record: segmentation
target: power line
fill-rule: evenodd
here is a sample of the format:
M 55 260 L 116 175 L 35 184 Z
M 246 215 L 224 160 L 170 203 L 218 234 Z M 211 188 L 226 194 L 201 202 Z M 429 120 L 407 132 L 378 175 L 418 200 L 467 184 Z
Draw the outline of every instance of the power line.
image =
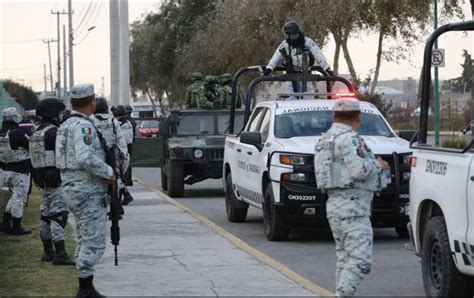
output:
M 91 21 L 91 25 L 94 25 L 97 20 L 98 17 L 100 13 L 103 2 L 103 0 L 102 0 L 99 5 L 92 22 Z M 85 36 L 78 42 L 74 44 L 77 45 L 78 45 L 84 41 L 88 36 L 91 30 L 95 28 L 95 26 L 91 26 L 93 27 L 88 28 L 86 33 Z M 92 12 L 91 15 L 92 17 Z
M 7 44 L 24 43 L 36 42 L 40 42 L 43 40 L 41 39 L 31 39 L 27 40 L 14 40 L 0 41 L 1 44 Z
M 82 23 L 83 23 L 89 12 L 93 4 L 94 0 L 91 0 L 91 3 L 90 3 L 88 8 L 86 12 L 76 28 L 75 29 L 74 31 L 77 31 L 80 27 Z
M 95 3 L 92 8 L 85 21 L 84 24 L 80 30 L 75 34 L 78 36 L 82 35 L 84 33 L 88 34 L 89 33 L 85 31 L 90 27 L 91 23 L 91 21 L 96 13 L 99 6 L 97 3 Z M 80 37 L 78 38 L 84 38 L 82 37 L 84 36 Z M 92 24 L 93 26 L 93 23 Z

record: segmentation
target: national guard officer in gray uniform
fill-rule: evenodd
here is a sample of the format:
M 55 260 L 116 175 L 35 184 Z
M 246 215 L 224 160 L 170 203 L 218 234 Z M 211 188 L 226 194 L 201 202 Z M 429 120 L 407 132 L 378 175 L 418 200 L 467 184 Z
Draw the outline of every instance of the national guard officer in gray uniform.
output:
M 67 253 L 65 247 L 65 234 L 64 229 L 67 223 L 68 215 L 68 211 L 66 205 L 66 198 L 61 188 L 61 182 L 59 170 L 56 168 L 55 151 L 55 146 L 57 130 L 62 120 L 62 114 L 65 109 L 64 103 L 56 98 L 47 98 L 40 101 L 36 107 L 36 115 L 40 120 L 39 125 L 33 134 L 30 138 L 30 151 L 31 161 L 33 169 L 32 174 L 35 184 L 42 189 L 42 197 L 40 209 L 41 214 L 40 227 L 40 237 L 43 243 L 44 251 L 41 260 L 47 262 L 51 262 L 55 265 L 74 265 L 75 263 Z
M 29 139 L 26 132 L 18 128 L 19 116 L 15 107 L 7 108 L 2 111 L 3 120 L 0 135 L 0 162 L 3 172 L 4 185 L 7 186 L 12 194 L 8 202 L 4 212 L 3 221 L 0 225 L 0 231 L 6 232 L 13 235 L 21 235 L 30 234 L 31 230 L 25 230 L 21 224 L 25 204 L 27 200 L 28 191 L 30 186 L 30 179 L 31 165 L 29 151 Z
M 354 296 L 358 286 L 371 269 L 372 258 L 373 233 L 370 219 L 371 211 L 371 204 L 375 191 L 379 191 L 389 183 L 385 170 L 390 170 L 387 162 L 376 158 L 356 131 L 360 125 L 362 117 L 358 101 L 353 99 L 340 99 L 335 102 L 334 122 L 332 126 L 323 136 L 316 146 L 315 167 L 317 186 L 328 194 L 328 200 L 326 204 L 327 217 L 331 228 L 336 245 L 337 266 L 336 271 L 336 296 Z
M 117 160 L 120 165 L 121 169 L 116 169 L 116 173 L 121 173 L 121 177 L 117 177 L 120 193 L 123 197 L 122 205 L 127 205 L 134 200 L 123 181 L 124 174 L 128 167 L 129 161 L 129 156 L 126 142 L 119 123 L 109 112 L 108 104 L 105 98 L 101 97 L 96 98 L 96 109 L 94 115 L 91 117 L 97 130 L 101 133 L 107 145 L 108 149 L 115 145 L 117 146 L 120 152 L 120 156 L 117 156 Z
M 134 136 L 134 129 L 132 123 L 128 119 L 128 115 L 126 110 L 124 106 L 119 105 L 114 107 L 113 107 L 112 111 L 114 116 L 119 122 L 125 141 L 130 158 L 132 153 L 133 148 Z M 132 170 L 129 164 L 124 176 L 124 181 L 125 185 L 129 186 L 133 186 L 132 175 Z M 126 204 L 121 203 L 125 206 Z
M 96 107 L 96 102 L 93 84 L 75 85 L 71 90 L 71 97 L 72 113 L 63 123 L 58 130 L 56 142 L 56 166 L 61 170 L 62 187 L 69 200 L 68 207 L 74 217 L 76 223 L 77 243 L 75 258 L 79 279 L 79 290 L 76 297 L 101 297 L 93 285 L 93 276 L 96 264 L 104 253 L 106 241 L 106 211 L 105 199 L 107 195 L 107 185 L 113 185 L 115 178 L 114 171 L 106 162 L 106 155 L 104 146 L 90 118 Z

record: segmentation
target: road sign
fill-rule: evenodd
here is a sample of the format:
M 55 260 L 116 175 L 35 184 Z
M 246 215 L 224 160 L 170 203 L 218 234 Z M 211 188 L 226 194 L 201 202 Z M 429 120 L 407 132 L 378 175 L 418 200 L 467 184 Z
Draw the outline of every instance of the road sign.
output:
M 431 60 L 432 66 L 437 67 L 444 67 L 445 65 L 445 50 L 443 49 L 433 49 L 432 54 Z

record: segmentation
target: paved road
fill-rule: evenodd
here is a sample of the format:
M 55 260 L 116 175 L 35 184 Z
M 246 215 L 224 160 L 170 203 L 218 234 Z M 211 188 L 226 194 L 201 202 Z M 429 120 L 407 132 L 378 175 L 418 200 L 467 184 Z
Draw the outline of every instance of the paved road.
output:
M 289 242 L 271 242 L 266 240 L 263 231 L 263 218 L 260 210 L 250 207 L 247 221 L 243 223 L 229 223 L 226 218 L 223 187 L 221 180 L 208 180 L 192 186 L 187 186 L 184 197 L 176 200 L 208 218 L 231 233 L 237 236 L 250 245 L 266 254 L 322 287 L 334 292 L 335 257 L 334 244 L 330 236 L 324 233 L 291 233 Z M 421 273 L 420 260 L 410 251 L 406 250 L 404 246 L 409 240 L 398 239 L 393 229 L 375 229 L 374 265 L 371 273 L 360 288 L 359 295 L 424 295 Z M 153 187 L 160 189 L 160 169 L 134 169 L 135 176 Z

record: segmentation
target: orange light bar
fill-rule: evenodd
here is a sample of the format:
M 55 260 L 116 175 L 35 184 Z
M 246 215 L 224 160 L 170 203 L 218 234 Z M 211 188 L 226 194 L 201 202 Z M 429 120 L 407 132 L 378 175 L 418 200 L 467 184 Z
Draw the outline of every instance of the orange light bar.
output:
M 355 97 L 355 93 L 351 92 L 346 92 L 348 93 L 338 93 L 334 94 L 334 97 L 340 98 L 349 97 Z

